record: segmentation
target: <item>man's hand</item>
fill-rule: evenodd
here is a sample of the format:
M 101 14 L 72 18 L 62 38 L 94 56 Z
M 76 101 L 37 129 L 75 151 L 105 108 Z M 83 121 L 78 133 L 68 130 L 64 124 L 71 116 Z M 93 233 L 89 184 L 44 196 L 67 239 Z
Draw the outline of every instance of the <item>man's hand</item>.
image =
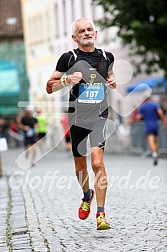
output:
M 83 77 L 82 73 L 80 72 L 74 72 L 73 74 L 68 76 L 66 80 L 67 83 L 70 84 L 78 84 Z
M 107 84 L 110 88 L 115 89 L 116 87 L 116 81 L 114 77 L 115 76 L 110 76 L 107 80 Z
M 30 128 L 31 127 L 27 125 L 23 125 L 23 127 L 22 127 L 24 131 L 28 131 Z

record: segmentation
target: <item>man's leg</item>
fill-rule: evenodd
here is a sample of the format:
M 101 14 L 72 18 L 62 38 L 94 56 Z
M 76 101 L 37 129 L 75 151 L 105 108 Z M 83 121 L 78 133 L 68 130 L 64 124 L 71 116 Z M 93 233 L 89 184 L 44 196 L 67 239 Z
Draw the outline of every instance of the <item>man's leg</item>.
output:
M 29 152 L 30 145 L 28 144 L 26 145 L 25 146 L 25 156 L 28 160 L 29 154 L 30 150 Z
M 80 184 L 83 191 L 83 192 L 87 192 L 89 189 L 89 177 L 88 173 L 87 168 L 86 156 L 83 156 L 79 157 L 74 157 L 75 165 L 76 174 L 78 181 Z
M 154 165 L 157 165 L 158 161 L 158 143 L 157 136 L 153 134 L 149 134 L 148 136 L 147 134 L 147 142 L 152 154 L 153 162 Z
M 159 151 L 158 150 L 157 137 L 155 135 L 151 134 L 147 135 L 147 142 L 150 149 L 152 153 Z
M 97 205 L 99 207 L 103 207 L 104 209 L 106 195 L 107 185 L 107 179 L 106 172 L 103 159 L 103 149 L 102 149 L 98 147 L 93 147 L 92 150 L 91 156 L 92 168 L 94 172 L 95 176 L 95 186 Z
M 87 150 L 86 149 L 87 139 L 88 135 L 91 131 L 87 129 L 73 125 L 70 129 L 71 138 L 72 146 L 72 150 L 74 158 L 75 164 L 76 175 L 79 182 L 83 191 L 84 196 L 82 200 L 82 203 L 79 208 L 78 214 L 80 219 L 85 219 L 89 216 L 91 203 L 94 196 L 94 190 L 89 189 L 89 177 L 87 169 L 87 165 L 86 154 Z
M 30 161 L 32 166 L 34 166 L 35 159 L 36 155 L 36 147 L 35 142 L 34 144 L 30 144 L 26 145 L 26 158 L 32 159 L 30 160 L 32 161 Z
M 87 191 L 89 188 L 89 180 L 87 168 L 86 152 L 87 152 L 86 148 L 88 135 L 89 131 L 86 129 L 76 126 L 73 125 L 70 129 L 71 140 L 73 156 L 74 156 L 75 168 L 77 178 L 83 190 L 83 192 L 87 192 Z
M 36 150 L 36 143 L 35 143 L 31 145 L 32 157 L 31 163 L 33 167 L 35 164 Z
M 74 158 L 75 162 L 76 175 L 79 182 L 83 191 L 84 196 L 82 200 L 82 202 L 80 206 L 78 211 L 78 215 L 80 219 L 84 220 L 88 217 L 90 213 L 90 209 L 91 203 L 93 199 L 94 195 L 94 190 L 91 190 L 89 187 L 89 177 L 87 169 L 87 164 L 85 155 L 80 157 L 76 157 Z
M 92 163 L 92 167 L 95 174 L 95 186 L 97 205 L 97 212 L 96 216 L 97 224 L 97 230 L 105 230 L 110 229 L 110 224 L 106 221 L 104 208 L 106 196 L 107 184 L 107 177 L 103 159 L 103 149 L 102 149 L 98 147 L 94 147 L 93 146 L 91 155 Z

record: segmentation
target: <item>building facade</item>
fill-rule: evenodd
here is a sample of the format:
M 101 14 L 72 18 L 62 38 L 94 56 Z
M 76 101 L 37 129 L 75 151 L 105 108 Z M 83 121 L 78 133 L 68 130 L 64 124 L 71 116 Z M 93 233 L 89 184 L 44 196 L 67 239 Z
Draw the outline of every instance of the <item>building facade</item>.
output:
M 0 8 L 1 12 L 0 19 L 0 77 L 0 114 L 8 118 L 16 116 L 19 111 L 18 103 L 20 100 L 24 101 L 28 101 L 28 89 L 29 85 L 28 78 L 26 73 L 25 56 L 25 52 L 24 43 L 22 22 L 21 11 L 21 5 L 19 0 L 13 0 L 12 2 L 9 0 L 0 0 Z

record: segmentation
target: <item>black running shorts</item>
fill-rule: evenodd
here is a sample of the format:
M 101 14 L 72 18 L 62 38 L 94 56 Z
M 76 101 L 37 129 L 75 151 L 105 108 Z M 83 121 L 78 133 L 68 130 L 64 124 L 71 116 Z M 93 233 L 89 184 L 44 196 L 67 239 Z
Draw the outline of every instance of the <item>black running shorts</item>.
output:
M 74 157 L 80 157 L 86 155 L 87 151 L 87 140 L 89 135 L 90 145 L 92 147 L 98 147 L 104 149 L 105 145 L 105 128 L 106 121 L 105 119 L 101 119 L 101 120 L 91 123 L 84 125 L 83 123 L 82 126 L 72 125 L 70 129 L 70 133 L 72 146 L 72 150 Z

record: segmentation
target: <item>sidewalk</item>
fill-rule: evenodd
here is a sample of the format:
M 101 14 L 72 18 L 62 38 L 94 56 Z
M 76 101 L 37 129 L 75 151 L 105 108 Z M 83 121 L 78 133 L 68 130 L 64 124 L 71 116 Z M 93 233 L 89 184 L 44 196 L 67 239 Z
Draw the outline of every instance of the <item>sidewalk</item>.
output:
M 54 150 L 43 158 L 30 170 L 22 170 L 18 168 L 15 162 L 16 158 L 22 153 L 22 150 L 12 150 L 2 153 L 2 166 L 4 175 L 0 180 L 0 252 L 33 252 L 68 252 L 77 251 L 82 252 L 86 251 L 90 252 L 94 251 L 99 252 L 103 251 L 114 252 L 127 252 L 131 251 L 138 252 L 144 251 L 155 252 L 167 252 L 167 159 L 159 159 L 159 166 L 153 167 L 151 158 L 144 158 L 140 156 L 119 156 L 105 155 L 105 161 L 108 177 L 108 187 L 106 203 L 106 213 L 107 219 L 111 224 L 111 229 L 107 231 L 97 231 L 95 218 L 96 210 L 96 204 L 93 200 L 91 214 L 87 220 L 83 221 L 78 218 L 77 214 L 78 208 L 81 202 L 82 192 L 75 177 L 73 158 L 65 152 Z M 89 159 L 90 182 L 93 187 L 93 174 L 90 167 L 90 161 Z

